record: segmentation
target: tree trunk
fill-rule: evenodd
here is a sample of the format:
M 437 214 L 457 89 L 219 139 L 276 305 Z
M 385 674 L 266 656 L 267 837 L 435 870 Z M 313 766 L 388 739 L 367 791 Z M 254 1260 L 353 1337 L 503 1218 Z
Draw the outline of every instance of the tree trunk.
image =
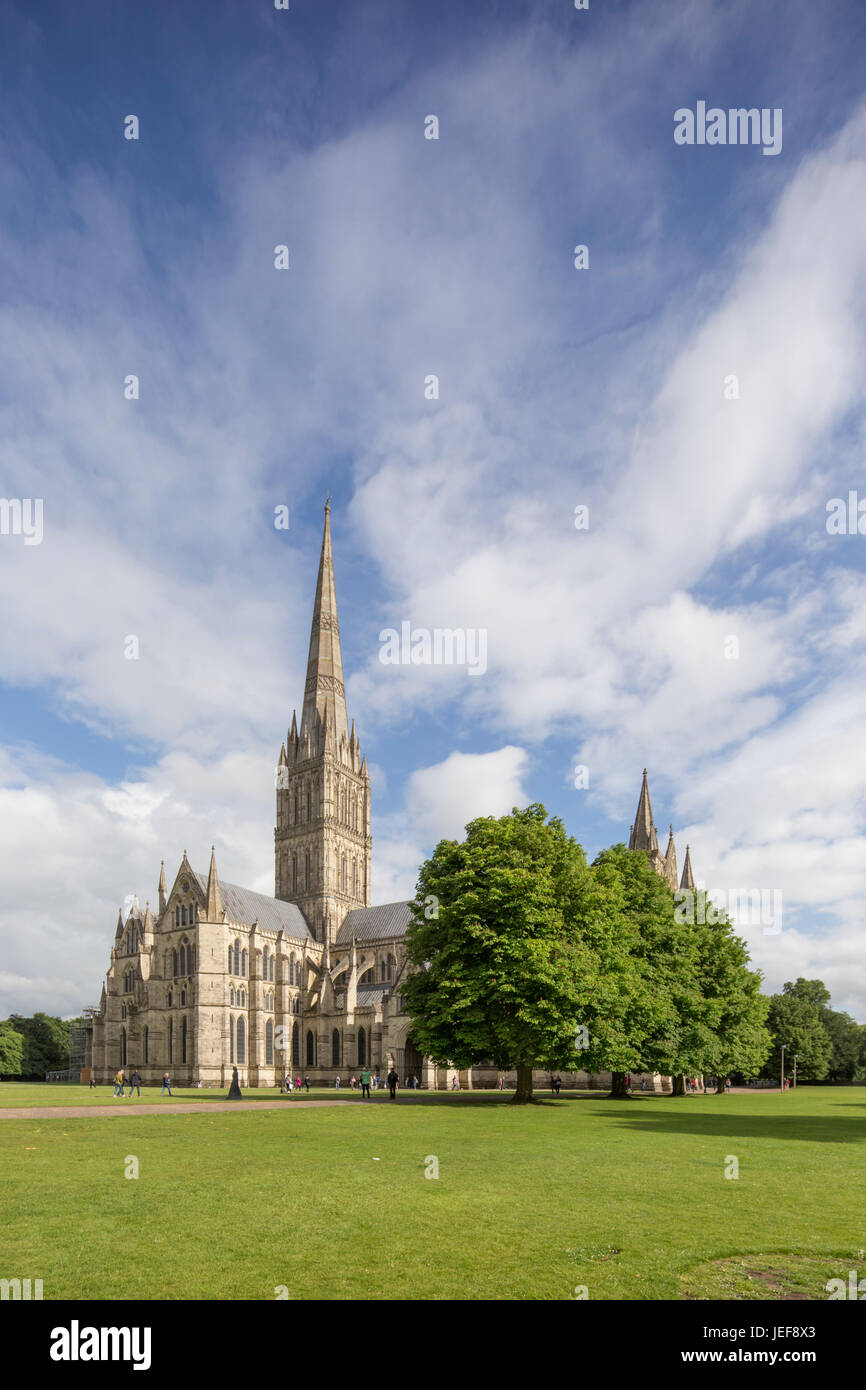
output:
M 518 1064 L 516 1068 L 517 1076 L 517 1086 L 512 1103 L 519 1104 L 531 1103 L 533 1096 L 532 1067 L 528 1065 Z
M 716 1095 L 726 1094 L 725 1081 L 725 1077 L 721 1077 L 717 1078 Z
M 672 1078 L 672 1094 L 675 1096 L 683 1096 L 686 1094 L 685 1087 L 685 1075 L 679 1075 Z
M 612 1083 L 608 1098 L 628 1098 L 628 1092 L 626 1083 L 627 1073 L 623 1072 L 612 1072 Z

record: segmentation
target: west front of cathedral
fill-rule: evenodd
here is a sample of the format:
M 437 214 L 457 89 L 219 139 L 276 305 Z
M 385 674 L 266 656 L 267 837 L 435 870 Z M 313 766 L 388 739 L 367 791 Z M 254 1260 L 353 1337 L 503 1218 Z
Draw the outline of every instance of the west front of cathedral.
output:
M 161 866 L 157 913 L 133 905 L 124 921 L 121 913 L 99 1008 L 90 1011 L 86 1063 L 97 1082 L 106 1082 L 120 1069 L 138 1069 L 145 1084 L 158 1082 L 167 1070 L 174 1085 L 227 1086 L 236 1066 L 242 1086 L 277 1086 L 287 1076 L 308 1075 L 314 1085 L 332 1085 L 367 1066 L 384 1074 L 395 1067 L 401 1080 L 415 1075 L 424 1088 L 494 1086 L 498 1073 L 490 1066 L 456 1072 L 418 1054 L 400 993 L 405 970 L 405 938 L 412 914 L 409 901 L 371 907 L 370 777 L 354 725 L 348 726 L 330 528 L 330 504 L 326 506 L 302 711 L 280 749 L 276 778 L 275 897 L 220 881 L 213 849 L 207 874 L 193 869 L 185 852 L 170 890 Z M 659 852 L 645 775 L 629 847 L 646 851 L 658 872 L 677 888 L 676 861 L 672 832 L 664 859 Z M 567 1085 L 609 1085 L 609 1075 L 562 1077 Z M 694 888 L 688 851 L 681 886 Z M 652 1089 L 663 1089 L 662 1078 L 651 1077 Z

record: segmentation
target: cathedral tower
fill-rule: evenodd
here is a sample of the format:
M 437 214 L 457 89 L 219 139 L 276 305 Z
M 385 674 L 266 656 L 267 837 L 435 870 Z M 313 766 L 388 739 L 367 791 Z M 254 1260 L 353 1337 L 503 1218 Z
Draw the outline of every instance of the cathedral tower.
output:
M 316 590 L 300 729 L 294 712 L 286 743 L 281 747 L 277 773 L 277 822 L 275 832 L 275 897 L 299 905 L 318 941 L 333 941 L 348 911 L 370 905 L 370 872 L 371 852 L 369 775 L 353 722 L 349 730 L 345 697 L 330 528 L 330 501 L 325 506 L 324 530 Z
M 659 850 L 657 834 L 651 807 L 646 767 L 643 771 L 642 785 L 635 820 L 630 832 L 629 849 L 646 851 L 652 865 L 662 876 L 667 877 L 665 873 L 665 861 Z

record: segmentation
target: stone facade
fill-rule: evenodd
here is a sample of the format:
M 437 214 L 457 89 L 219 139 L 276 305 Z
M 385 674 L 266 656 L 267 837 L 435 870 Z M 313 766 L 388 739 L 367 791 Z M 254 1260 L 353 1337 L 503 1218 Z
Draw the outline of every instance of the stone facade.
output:
M 157 1083 L 167 1070 L 176 1085 L 228 1086 L 236 1065 L 242 1086 L 272 1086 L 287 1076 L 308 1075 L 314 1084 L 344 1083 L 365 1064 L 385 1075 L 393 1065 L 402 1079 L 414 1074 L 425 1088 L 495 1087 L 499 1073 L 485 1066 L 463 1071 L 437 1066 L 415 1050 L 401 995 L 409 903 L 370 906 L 370 778 L 354 726 L 347 718 L 330 528 L 330 506 L 326 508 L 300 727 L 295 716 L 278 756 L 276 780 L 275 893 L 273 898 L 219 880 L 213 847 L 207 875 L 192 868 L 185 850 L 170 890 L 161 865 L 156 916 L 148 903 L 120 916 L 100 1004 L 89 1025 L 86 1062 L 98 1082 L 108 1082 L 117 1070 L 138 1068 L 145 1083 Z M 676 863 L 672 832 L 666 858 L 660 857 L 645 774 L 630 848 L 646 851 L 657 870 L 676 886 Z M 563 1075 L 563 1085 L 609 1087 L 610 1076 Z M 646 1077 L 648 1090 L 670 1089 L 662 1077 Z M 683 885 L 693 883 L 688 849 Z M 542 1089 L 549 1077 L 539 1070 L 535 1083 Z

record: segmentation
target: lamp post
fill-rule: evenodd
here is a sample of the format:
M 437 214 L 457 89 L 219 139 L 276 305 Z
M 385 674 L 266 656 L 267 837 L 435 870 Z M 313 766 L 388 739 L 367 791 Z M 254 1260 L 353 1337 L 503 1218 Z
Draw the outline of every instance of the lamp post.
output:
M 781 1045 L 781 1074 L 780 1089 L 783 1094 L 784 1091 L 785 1068 L 784 1064 L 786 1045 Z
M 793 1084 L 795 1090 L 797 1086 L 797 1066 L 798 1054 L 794 1053 L 794 1061 Z

